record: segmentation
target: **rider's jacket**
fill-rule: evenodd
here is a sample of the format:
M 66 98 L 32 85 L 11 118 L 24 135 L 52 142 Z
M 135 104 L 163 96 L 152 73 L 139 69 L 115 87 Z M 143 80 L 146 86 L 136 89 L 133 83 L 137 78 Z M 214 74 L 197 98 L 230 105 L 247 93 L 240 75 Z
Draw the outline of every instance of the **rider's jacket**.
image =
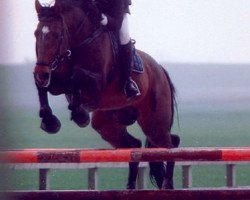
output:
M 129 5 L 131 5 L 131 0 L 96 0 L 97 4 L 98 7 L 101 12 L 107 16 L 108 20 L 107 28 L 112 31 L 117 31 L 120 29 L 123 19 L 125 13 L 129 13 Z

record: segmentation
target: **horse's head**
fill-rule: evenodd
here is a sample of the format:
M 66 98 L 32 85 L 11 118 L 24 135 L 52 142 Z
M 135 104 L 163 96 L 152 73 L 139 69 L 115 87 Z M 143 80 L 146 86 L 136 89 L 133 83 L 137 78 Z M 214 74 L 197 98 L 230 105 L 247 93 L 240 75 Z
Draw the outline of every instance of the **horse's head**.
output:
M 40 4 L 38 0 L 36 0 L 35 5 L 38 16 L 39 22 L 35 31 L 36 43 L 36 49 L 37 61 L 34 73 L 35 80 L 37 85 L 41 87 L 47 87 L 50 85 L 51 73 L 59 66 L 61 66 L 62 62 L 71 56 L 71 52 L 70 49 L 74 49 L 82 43 L 86 43 L 90 42 L 92 38 L 88 36 L 90 36 L 95 26 L 94 24 L 99 24 L 99 18 L 100 14 L 97 10 L 92 1 L 93 0 L 56 0 L 54 6 L 44 6 Z M 84 37 L 86 39 L 84 42 Z
M 38 22 L 37 28 L 34 33 L 36 38 L 36 48 L 37 62 L 34 71 L 34 75 L 36 83 L 39 87 L 48 87 L 50 83 L 51 75 L 52 71 L 54 71 L 63 61 L 69 57 L 71 53 L 69 50 L 69 37 L 67 32 L 67 28 L 64 24 L 60 12 L 60 8 L 57 2 L 54 6 L 43 6 L 36 0 L 35 5 L 38 16 L 39 24 Z

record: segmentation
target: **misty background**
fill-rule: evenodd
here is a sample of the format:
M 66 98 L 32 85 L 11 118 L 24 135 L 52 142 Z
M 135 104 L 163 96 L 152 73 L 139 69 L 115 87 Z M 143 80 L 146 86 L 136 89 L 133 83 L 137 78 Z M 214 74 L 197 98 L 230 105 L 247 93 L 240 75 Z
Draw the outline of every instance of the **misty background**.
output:
M 170 0 L 134 0 L 131 7 L 130 26 L 131 37 L 136 40 L 136 47 L 150 54 L 167 69 L 175 85 L 177 92 L 177 100 L 179 105 L 196 105 L 204 104 L 221 107 L 225 106 L 249 108 L 250 94 L 250 1 L 246 0 L 180 0 L 176 1 Z M 38 100 L 33 80 L 32 72 L 35 61 L 35 39 L 33 33 L 36 27 L 37 19 L 33 0 L 2 0 L 0 3 L 1 10 L 0 17 L 0 43 L 1 85 L 6 94 L 7 100 L 1 102 L 1 106 L 7 108 L 10 106 L 34 106 L 38 108 Z M 60 106 L 65 104 L 64 97 L 52 97 L 52 105 Z M 50 0 L 41 0 L 41 3 L 50 3 Z

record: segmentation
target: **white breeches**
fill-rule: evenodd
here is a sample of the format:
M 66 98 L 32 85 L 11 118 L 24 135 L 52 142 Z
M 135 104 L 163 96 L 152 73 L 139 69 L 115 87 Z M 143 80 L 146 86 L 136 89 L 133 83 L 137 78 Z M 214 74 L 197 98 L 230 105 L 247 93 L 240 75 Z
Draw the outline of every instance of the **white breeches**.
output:
M 128 44 L 130 41 L 129 27 L 128 18 L 128 13 L 125 13 L 124 16 L 123 21 L 121 27 L 119 31 L 119 36 L 121 46 L 122 45 Z

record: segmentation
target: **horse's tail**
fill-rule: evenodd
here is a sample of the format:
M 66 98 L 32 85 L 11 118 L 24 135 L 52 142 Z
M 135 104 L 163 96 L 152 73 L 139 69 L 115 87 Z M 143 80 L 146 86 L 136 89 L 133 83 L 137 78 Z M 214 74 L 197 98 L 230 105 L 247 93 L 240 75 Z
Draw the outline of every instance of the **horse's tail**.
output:
M 161 189 L 164 177 L 165 177 L 166 173 L 166 164 L 163 162 L 149 162 L 149 166 L 150 170 L 149 172 L 151 181 L 154 185 L 156 184 L 159 189 Z M 174 110 L 175 106 L 177 111 L 178 111 L 177 106 L 175 95 L 176 93 L 175 88 L 173 84 L 167 71 L 162 67 L 165 75 L 169 84 L 170 88 L 171 96 L 171 102 L 172 100 L 171 107 L 172 113 L 170 126 L 170 130 L 173 124 L 174 118 L 174 114 L 175 108 Z M 172 142 L 174 146 L 174 147 L 178 147 L 179 143 L 179 137 L 176 135 L 172 135 L 171 137 L 173 141 Z M 154 148 L 157 146 L 155 146 L 149 142 L 147 138 L 145 146 L 147 148 Z
M 169 75 L 167 71 L 162 67 L 163 70 L 165 75 L 170 87 L 171 97 L 171 106 L 172 114 L 171 119 L 170 130 L 173 124 L 174 118 L 175 109 L 176 107 L 177 114 L 178 116 L 178 109 L 176 100 L 175 96 L 176 98 L 176 92 L 173 82 L 171 80 Z

